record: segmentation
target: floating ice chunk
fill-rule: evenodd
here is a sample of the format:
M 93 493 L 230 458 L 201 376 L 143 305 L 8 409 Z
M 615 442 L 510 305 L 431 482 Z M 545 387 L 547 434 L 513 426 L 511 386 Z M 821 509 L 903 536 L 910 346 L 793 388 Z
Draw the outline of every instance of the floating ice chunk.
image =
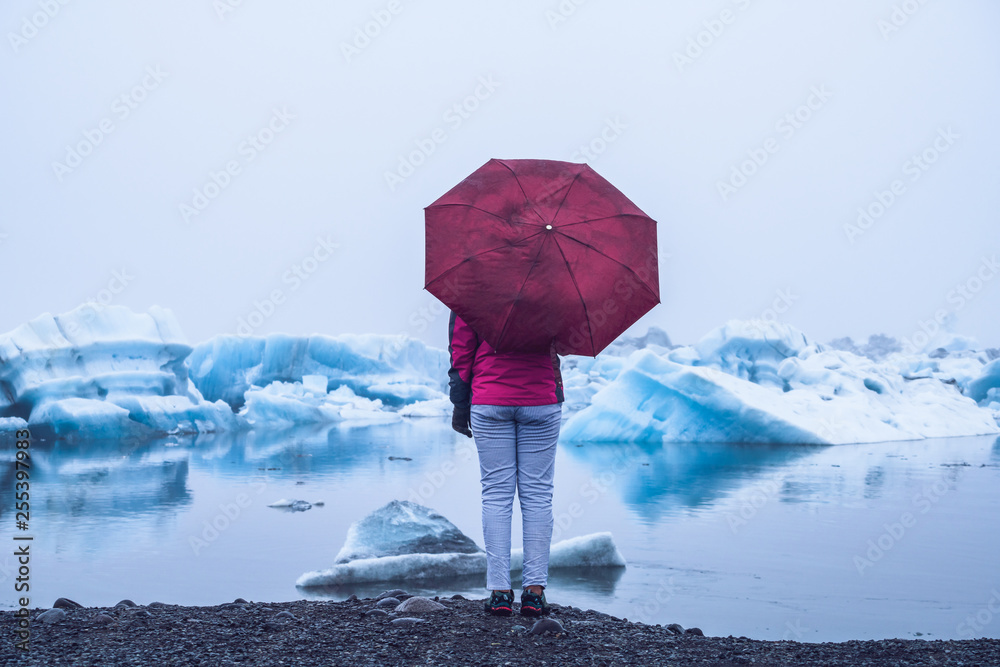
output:
M 262 388 L 254 387 L 246 392 L 246 401 L 239 414 L 257 428 L 286 428 L 297 424 L 338 422 L 350 420 L 362 420 L 368 422 L 390 423 L 401 420 L 397 413 L 384 411 L 381 401 L 357 396 L 348 386 L 342 386 L 328 393 L 317 394 L 306 389 L 302 383 L 275 381 Z
M 398 414 L 405 417 L 443 417 L 451 415 L 454 407 L 447 395 L 443 397 L 421 401 L 405 406 L 398 411 Z
M 283 498 L 268 505 L 268 507 L 274 508 L 285 509 L 292 511 L 306 511 L 312 508 L 315 505 L 320 506 L 324 503 L 313 503 L 303 500 L 291 500 Z
M 419 553 L 479 553 L 481 549 L 445 517 L 426 507 L 410 501 L 394 500 L 350 525 L 344 545 L 336 557 L 335 563 L 344 563 L 358 559 Z
M 9 431 L 14 431 L 24 429 L 28 427 L 27 421 L 18 417 L 0 417 L 0 432 Z
M 611 532 L 602 532 L 572 538 L 554 543 L 550 548 L 549 569 L 597 567 L 626 567 L 626 561 L 614 542 Z M 513 549 L 511 555 L 511 571 L 519 571 L 523 570 L 523 549 Z
M 423 506 L 407 501 L 395 500 L 351 525 L 344 547 L 338 553 L 334 567 L 325 570 L 308 572 L 298 578 L 296 585 L 302 587 L 316 587 L 345 584 L 401 580 L 444 579 L 486 572 L 486 557 L 482 549 L 443 516 Z M 610 533 L 598 533 L 555 543 L 550 549 L 550 568 L 625 567 L 625 560 L 615 546 Z M 516 572 L 522 570 L 523 554 L 521 550 L 513 550 L 511 556 L 511 571 Z
M 486 553 L 429 553 L 427 554 L 411 554 L 361 559 L 337 565 L 325 570 L 304 573 L 296 580 L 296 586 L 305 588 L 371 582 L 431 579 L 446 579 L 465 575 L 486 573 Z

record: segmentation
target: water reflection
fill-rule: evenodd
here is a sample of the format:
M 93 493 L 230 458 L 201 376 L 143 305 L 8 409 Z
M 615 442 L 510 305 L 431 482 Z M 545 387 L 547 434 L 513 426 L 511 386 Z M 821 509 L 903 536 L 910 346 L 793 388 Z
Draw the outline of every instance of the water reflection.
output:
M 299 479 L 377 474 L 390 466 L 410 465 L 419 467 L 435 464 L 454 450 L 454 439 L 437 424 L 419 423 L 371 427 L 333 427 L 258 433 L 204 434 L 188 437 L 168 437 L 136 444 L 114 440 L 96 440 L 80 445 L 58 441 L 35 444 L 31 450 L 32 511 L 38 515 L 69 518 L 84 517 L 90 522 L 155 514 L 173 514 L 194 502 L 188 479 L 194 470 L 211 478 L 229 478 L 240 481 L 276 477 Z M 13 451 L 5 451 L 0 473 L 4 488 L 13 488 L 16 475 Z M 0 494 L 0 512 L 12 511 L 13 494 Z
M 673 443 L 588 443 L 568 446 L 570 456 L 583 462 L 593 471 L 589 486 L 585 484 L 581 491 L 585 497 L 590 493 L 601 493 L 613 486 L 622 495 L 622 499 L 647 523 L 656 523 L 664 517 L 682 510 L 705 508 L 757 477 L 826 449 L 815 445 L 781 445 L 720 443 L 708 444 Z M 785 488 L 782 497 L 792 500 L 811 491 Z

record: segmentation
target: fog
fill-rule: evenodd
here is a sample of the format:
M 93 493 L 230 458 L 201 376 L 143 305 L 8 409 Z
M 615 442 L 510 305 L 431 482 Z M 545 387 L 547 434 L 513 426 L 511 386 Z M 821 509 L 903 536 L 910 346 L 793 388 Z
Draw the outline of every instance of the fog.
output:
M 173 309 L 192 343 L 223 333 L 403 333 L 443 346 L 447 319 L 435 298 L 423 290 L 423 208 L 492 157 L 586 161 L 658 222 L 662 303 L 633 327 L 661 326 L 677 342 L 692 342 L 730 318 L 775 317 L 819 340 L 882 333 L 908 339 L 947 320 L 985 346 L 1000 346 L 997 211 L 1000 206 L 1000 40 L 1000 5 L 989 1 L 847 0 L 838 3 L 529 1 L 419 3 L 402 0 L 344 3 L 208 0 L 159 3 L 11 0 L 4 9 L 0 72 L 3 132 L 0 263 L 4 287 L 0 332 L 46 312 L 61 313 L 89 300 L 144 310 L 155 304 Z

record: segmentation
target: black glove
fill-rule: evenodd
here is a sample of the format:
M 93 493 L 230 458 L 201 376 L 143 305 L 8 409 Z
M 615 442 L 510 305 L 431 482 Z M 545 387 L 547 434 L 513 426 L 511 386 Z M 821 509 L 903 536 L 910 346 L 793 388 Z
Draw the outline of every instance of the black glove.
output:
M 452 428 L 459 433 L 471 438 L 473 435 L 471 429 L 471 407 L 463 407 L 455 406 L 452 419 Z

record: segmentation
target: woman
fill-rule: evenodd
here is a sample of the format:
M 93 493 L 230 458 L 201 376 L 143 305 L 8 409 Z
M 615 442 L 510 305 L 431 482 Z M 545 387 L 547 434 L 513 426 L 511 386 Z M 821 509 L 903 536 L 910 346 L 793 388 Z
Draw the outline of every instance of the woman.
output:
M 486 612 L 496 615 L 512 615 L 514 594 L 510 587 L 511 521 L 513 500 L 516 487 L 522 515 L 524 557 L 520 614 L 537 617 L 549 611 L 544 592 L 546 586 L 550 543 L 553 525 L 552 496 L 555 451 L 561 423 L 562 386 L 558 356 L 552 351 L 545 353 L 497 352 L 467 324 L 452 313 L 449 324 L 450 380 L 450 398 L 454 405 L 452 426 L 458 432 L 475 439 L 480 461 L 482 490 L 482 520 L 487 559 L 487 588 L 493 592 L 485 605 Z

